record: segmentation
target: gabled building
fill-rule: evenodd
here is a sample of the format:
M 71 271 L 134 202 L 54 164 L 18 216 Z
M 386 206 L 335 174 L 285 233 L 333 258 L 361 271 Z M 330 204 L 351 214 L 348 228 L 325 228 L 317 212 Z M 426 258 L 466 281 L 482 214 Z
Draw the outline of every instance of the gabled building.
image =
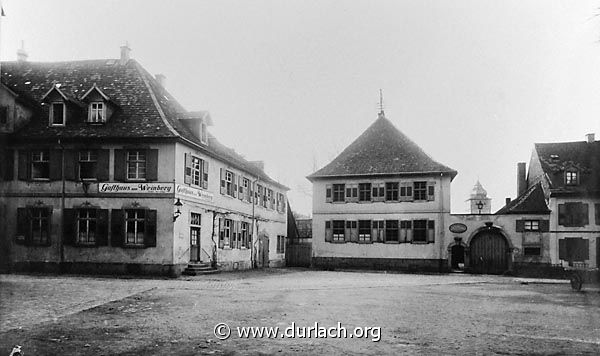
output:
M 178 275 L 191 263 L 204 263 L 219 269 L 237 269 L 283 265 L 286 229 L 286 187 L 270 178 L 259 163 L 245 160 L 242 156 L 219 142 L 206 128 L 214 123 L 207 112 L 190 112 L 183 108 L 162 84 L 163 76 L 152 77 L 139 63 L 129 57 L 129 48 L 123 45 L 119 59 L 39 63 L 20 61 L 1 63 L 2 85 L 0 89 L 0 132 L 2 140 L 0 168 L 0 217 L 1 260 L 6 261 L 5 268 L 16 270 L 49 269 L 77 272 L 140 273 Z
M 554 143 L 536 143 L 529 164 L 528 177 L 521 176 L 520 180 L 525 187 L 541 186 L 549 208 L 552 212 L 550 216 L 549 260 L 553 264 L 571 265 L 575 262 L 583 263 L 592 268 L 600 267 L 600 141 L 596 141 L 594 134 L 588 134 L 586 141 Z
M 396 128 L 385 116 L 382 109 L 374 123 L 370 126 L 333 161 L 307 177 L 313 184 L 313 210 L 312 214 L 313 266 L 327 268 L 343 267 L 348 268 L 367 268 L 441 270 L 446 269 L 446 249 L 443 230 L 446 224 L 444 220 L 450 211 L 450 183 L 458 172 L 435 161 L 410 139 Z

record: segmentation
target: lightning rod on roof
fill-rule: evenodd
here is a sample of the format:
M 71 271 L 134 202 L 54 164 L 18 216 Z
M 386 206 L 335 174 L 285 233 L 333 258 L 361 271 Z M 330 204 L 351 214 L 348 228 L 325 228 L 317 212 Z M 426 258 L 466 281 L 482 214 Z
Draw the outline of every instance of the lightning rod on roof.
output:
M 380 111 L 378 116 L 380 117 L 384 117 L 385 116 L 384 112 L 384 108 L 383 99 L 382 89 L 380 89 L 380 94 L 379 107 Z

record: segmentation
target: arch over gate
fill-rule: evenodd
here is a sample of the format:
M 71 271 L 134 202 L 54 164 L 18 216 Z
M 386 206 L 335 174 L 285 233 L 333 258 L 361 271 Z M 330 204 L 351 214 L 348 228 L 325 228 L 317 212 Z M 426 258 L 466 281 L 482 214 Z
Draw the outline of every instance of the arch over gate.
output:
M 469 249 L 469 264 L 470 270 L 474 273 L 501 274 L 511 269 L 512 265 L 512 244 L 500 228 L 492 226 L 487 226 L 476 230 L 470 238 L 468 243 Z

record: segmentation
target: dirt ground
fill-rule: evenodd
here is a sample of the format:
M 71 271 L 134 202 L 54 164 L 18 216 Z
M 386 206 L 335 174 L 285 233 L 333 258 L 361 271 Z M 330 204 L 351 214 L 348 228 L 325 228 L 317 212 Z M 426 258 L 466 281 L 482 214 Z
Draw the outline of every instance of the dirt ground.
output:
M 22 345 L 25 355 L 240 355 L 391 354 L 478 355 L 509 354 L 532 355 L 600 355 L 600 294 L 597 288 L 574 293 L 566 283 L 548 283 L 497 276 L 392 274 L 369 272 L 348 272 L 277 269 L 232 273 L 176 279 L 134 279 L 61 276 L 0 275 L 0 355 L 8 355 L 14 344 Z M 237 335 L 237 327 L 279 327 L 281 332 L 293 323 L 297 326 L 335 327 L 339 323 L 350 331 L 357 327 L 380 327 L 380 340 L 376 342 L 373 337 L 361 338 L 307 338 L 245 338 Z M 226 322 L 233 332 L 227 340 L 219 340 L 214 333 L 215 325 Z

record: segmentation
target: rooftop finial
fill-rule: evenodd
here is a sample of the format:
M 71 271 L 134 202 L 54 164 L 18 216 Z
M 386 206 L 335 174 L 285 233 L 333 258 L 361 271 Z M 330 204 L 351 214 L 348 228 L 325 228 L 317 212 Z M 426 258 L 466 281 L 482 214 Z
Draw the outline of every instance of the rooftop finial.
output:
M 379 107 L 380 111 L 378 115 L 381 119 L 381 117 L 385 117 L 384 111 L 383 98 L 382 89 L 380 89 L 380 94 Z

